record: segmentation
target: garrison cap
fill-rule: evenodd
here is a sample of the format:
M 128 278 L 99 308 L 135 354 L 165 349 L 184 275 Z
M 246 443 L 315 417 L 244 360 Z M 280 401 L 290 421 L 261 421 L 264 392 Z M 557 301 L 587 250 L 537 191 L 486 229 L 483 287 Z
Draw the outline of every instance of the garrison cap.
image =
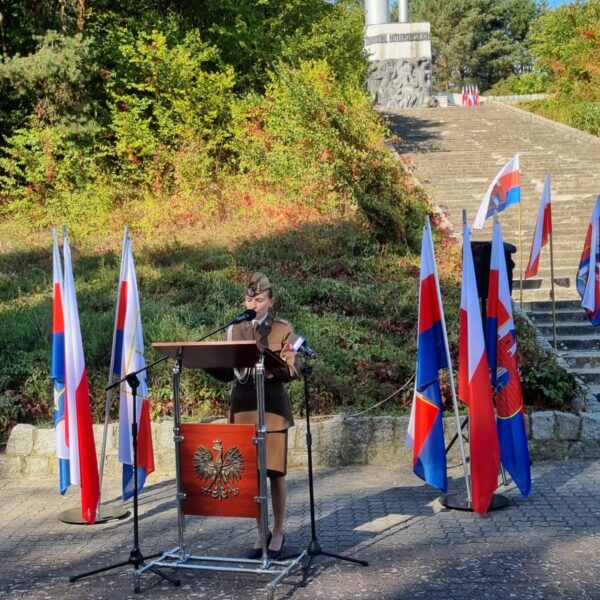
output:
M 266 291 L 272 287 L 269 280 L 265 274 L 261 272 L 255 272 L 251 277 L 247 285 L 246 296 L 253 297 L 261 293 Z

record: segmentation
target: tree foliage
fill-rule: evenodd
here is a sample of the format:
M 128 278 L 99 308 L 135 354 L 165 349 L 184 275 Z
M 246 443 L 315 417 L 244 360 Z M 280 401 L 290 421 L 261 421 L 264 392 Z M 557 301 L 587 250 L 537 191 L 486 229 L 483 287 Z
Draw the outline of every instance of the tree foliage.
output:
M 595 0 L 562 6 L 546 13 L 535 22 L 530 34 L 530 48 L 539 68 L 550 76 L 549 90 L 556 93 L 555 97 L 529 104 L 528 108 L 547 117 L 600 136 L 600 2 Z
M 600 100 L 600 1 L 590 0 L 589 2 L 566 5 L 546 13 L 535 24 L 530 35 L 532 52 L 535 56 L 540 66 L 547 69 L 553 74 L 556 90 L 565 95 L 573 95 L 583 100 Z
M 456 0 L 449 2 L 442 0 L 414 0 L 410 3 L 411 19 L 431 22 L 435 86 L 442 90 L 456 89 L 465 84 L 477 84 L 482 91 L 508 76 L 529 69 L 531 64 L 526 41 L 530 25 L 541 9 L 535 0 Z

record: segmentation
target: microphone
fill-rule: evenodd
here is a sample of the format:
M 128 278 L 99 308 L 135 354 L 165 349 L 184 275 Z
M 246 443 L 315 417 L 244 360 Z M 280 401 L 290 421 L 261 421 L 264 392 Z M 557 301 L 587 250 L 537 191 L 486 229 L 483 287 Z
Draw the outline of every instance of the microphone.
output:
M 247 310 L 233 318 L 231 322 L 233 324 L 237 324 L 242 322 L 247 321 L 253 320 L 256 316 L 256 311 L 252 309 L 247 309 Z
M 317 355 L 308 344 L 304 338 L 293 333 L 290 337 L 290 343 L 292 348 L 294 352 L 301 352 L 311 359 L 316 359 Z

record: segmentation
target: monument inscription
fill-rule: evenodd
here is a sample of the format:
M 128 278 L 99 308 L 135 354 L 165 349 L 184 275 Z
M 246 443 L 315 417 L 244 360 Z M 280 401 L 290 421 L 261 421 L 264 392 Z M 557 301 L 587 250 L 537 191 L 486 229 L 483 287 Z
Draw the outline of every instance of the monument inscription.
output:
M 431 37 L 430 32 L 411 32 L 407 33 L 380 34 L 378 35 L 365 37 L 365 46 L 376 44 L 402 42 L 407 42 L 430 41 Z

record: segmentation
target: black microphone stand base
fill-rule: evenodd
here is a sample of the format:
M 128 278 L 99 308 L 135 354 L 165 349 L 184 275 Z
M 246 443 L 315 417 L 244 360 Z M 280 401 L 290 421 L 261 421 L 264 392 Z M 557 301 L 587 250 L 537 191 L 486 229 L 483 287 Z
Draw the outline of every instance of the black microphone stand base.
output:
M 310 568 L 315 557 L 323 556 L 355 563 L 364 566 L 368 566 L 369 562 L 359 559 L 357 559 L 343 555 L 330 552 L 322 549 L 317 537 L 311 540 L 306 551 L 308 558 L 303 568 L 303 577 L 299 587 L 306 587 Z
M 140 382 L 135 373 L 130 373 L 122 381 L 112 383 L 108 389 L 115 387 L 126 380 L 131 389 L 132 405 L 132 413 L 133 417 L 131 427 L 133 454 L 133 492 L 132 496 L 133 502 L 133 547 L 127 560 L 102 567 L 70 577 L 68 581 L 72 583 L 82 578 L 98 574 L 129 565 L 134 566 L 134 592 L 140 592 L 140 569 L 149 570 L 178 587 L 181 583 L 178 578 L 163 573 L 153 565 L 146 565 L 145 560 L 156 557 L 163 553 L 158 553 L 144 557 L 139 547 L 139 502 L 138 479 L 138 432 L 137 409 L 137 392 Z
M 69 577 L 69 582 L 73 583 L 78 580 L 87 577 L 125 566 L 130 565 L 134 566 L 134 592 L 140 593 L 140 578 L 137 572 L 141 567 L 145 567 L 157 575 L 173 584 L 177 588 L 181 583 L 178 578 L 168 575 L 151 565 L 147 567 L 145 560 L 157 557 L 163 553 L 157 553 L 144 557 L 140 550 L 133 549 L 130 553 L 130 557 L 126 560 L 73 576 Z
M 304 391 L 307 431 L 306 435 L 308 459 L 309 494 L 310 508 L 311 534 L 311 540 L 305 552 L 308 558 L 303 569 L 303 578 L 299 587 L 306 587 L 310 568 L 314 559 L 319 556 L 324 556 L 336 559 L 350 562 L 364 566 L 368 566 L 368 562 L 363 560 L 342 555 L 323 550 L 319 542 L 316 532 L 315 507 L 312 456 L 312 439 L 310 427 L 309 400 L 308 379 L 312 372 L 312 367 L 306 362 L 306 355 L 304 355 L 304 362 L 301 371 L 304 382 Z

